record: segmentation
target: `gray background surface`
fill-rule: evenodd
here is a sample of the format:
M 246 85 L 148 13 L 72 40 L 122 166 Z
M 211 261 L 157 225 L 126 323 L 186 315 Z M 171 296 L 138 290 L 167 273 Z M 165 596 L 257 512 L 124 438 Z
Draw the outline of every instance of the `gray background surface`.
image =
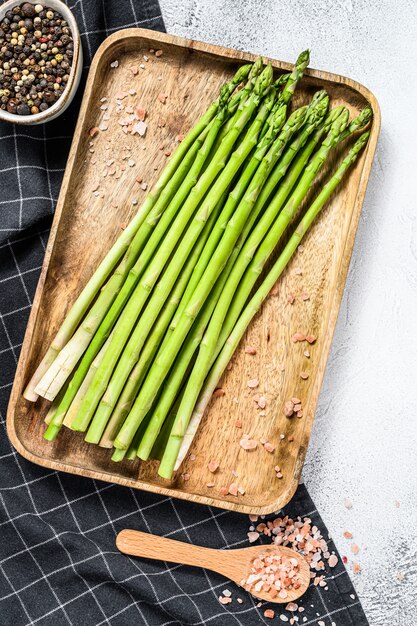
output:
M 371 0 L 364 2 L 352 0 L 281 0 L 159 0 L 168 32 L 186 37 L 237 48 L 292 62 L 303 48 L 311 48 L 311 66 L 343 74 L 362 82 L 377 96 L 382 110 L 382 130 L 358 232 L 344 297 L 321 395 L 304 474 L 304 479 L 341 553 L 348 556 L 350 569 L 353 558 L 342 531 L 350 529 L 361 550 L 357 558 L 364 570 L 353 579 L 371 626 L 385 626 L 395 623 L 405 626 L 416 625 L 417 583 L 417 542 L 415 536 L 417 521 L 417 415 L 417 345 L 416 330 L 417 308 L 417 134 L 416 113 L 417 91 L 417 5 L 413 1 Z M 345 497 L 352 500 L 353 508 L 348 511 L 343 504 Z

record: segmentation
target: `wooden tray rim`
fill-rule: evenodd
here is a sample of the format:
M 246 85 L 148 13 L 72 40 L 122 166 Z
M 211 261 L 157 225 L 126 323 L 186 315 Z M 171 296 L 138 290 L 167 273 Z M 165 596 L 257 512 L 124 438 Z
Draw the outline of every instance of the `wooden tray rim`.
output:
M 110 47 L 130 38 L 152 39 L 167 44 L 237 61 L 254 61 L 259 55 L 141 28 L 130 28 L 118 31 L 106 38 L 99 47 L 92 60 L 56 207 L 39 280 L 35 294 L 17 367 L 7 412 L 6 422 L 7 434 L 16 451 L 29 461 L 43 467 L 150 492 L 246 514 L 266 515 L 279 510 L 289 502 L 298 486 L 314 419 L 313 414 L 306 418 L 300 442 L 299 452 L 291 482 L 285 492 L 281 494 L 274 503 L 259 507 L 186 492 L 124 477 L 113 473 L 82 468 L 74 464 L 41 457 L 29 451 L 17 437 L 14 420 L 16 402 L 23 386 L 23 374 L 29 354 L 31 341 L 39 312 L 39 306 L 64 204 L 68 186 L 77 153 L 78 145 L 84 123 L 85 115 L 101 59 Z M 358 92 L 370 103 L 373 111 L 373 122 L 370 136 L 364 157 L 364 162 L 352 211 L 352 217 L 346 237 L 338 282 L 331 302 L 329 322 L 333 327 L 324 340 L 314 385 L 311 394 L 312 401 L 316 407 L 332 341 L 351 257 L 358 224 L 380 130 L 381 118 L 379 103 L 373 93 L 360 83 L 347 77 L 320 70 L 308 69 L 304 75 L 339 84 L 343 84 Z M 270 61 L 275 69 L 291 70 L 292 64 L 262 56 L 266 61 Z

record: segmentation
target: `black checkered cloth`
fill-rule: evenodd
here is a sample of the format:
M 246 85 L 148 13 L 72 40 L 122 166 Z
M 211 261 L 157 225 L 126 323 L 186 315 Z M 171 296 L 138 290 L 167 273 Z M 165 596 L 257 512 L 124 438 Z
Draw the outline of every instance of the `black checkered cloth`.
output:
M 81 90 L 78 97 L 62 117 L 44 126 L 28 127 L 0 123 L 0 411 L 1 425 L 0 450 L 0 626 L 62 626 L 136 625 L 163 626 L 222 626 L 282 623 L 291 618 L 291 613 L 278 605 L 256 606 L 256 601 L 217 574 L 198 569 L 141 559 L 131 559 L 119 553 L 115 546 L 116 533 L 125 528 L 138 529 L 188 542 L 222 549 L 248 546 L 247 534 L 250 522 L 244 516 L 47 470 L 31 464 L 16 454 L 7 438 L 5 426 L 6 407 L 30 309 L 37 282 L 76 118 Z M 163 30 L 164 24 L 156 0 L 70 0 L 69 5 L 74 12 L 80 29 L 87 68 L 94 52 L 105 37 L 120 28 L 138 26 Z M 300 603 L 306 610 L 297 614 L 299 624 L 326 626 L 364 626 L 368 623 L 340 557 L 338 565 L 326 573 L 327 589 L 312 585 Z M 308 515 L 326 537 L 327 532 L 305 488 L 300 486 L 295 497 L 285 510 L 291 515 Z M 218 598 L 226 587 L 232 592 L 233 603 L 221 605 Z M 265 608 L 275 608 L 276 616 L 273 621 L 263 616 Z

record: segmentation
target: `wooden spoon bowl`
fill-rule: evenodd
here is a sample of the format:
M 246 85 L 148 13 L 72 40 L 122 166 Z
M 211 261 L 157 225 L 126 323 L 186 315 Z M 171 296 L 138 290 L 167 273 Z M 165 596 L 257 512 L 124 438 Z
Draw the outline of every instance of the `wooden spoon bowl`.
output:
M 287 547 L 271 545 L 261 545 L 240 549 L 224 550 L 212 549 L 185 543 L 134 530 L 122 530 L 116 538 L 116 545 L 121 552 L 130 555 L 200 567 L 214 571 L 228 578 L 240 586 L 243 579 L 247 579 L 253 560 L 262 555 L 278 555 L 297 558 L 298 564 L 298 576 L 301 583 L 299 589 L 287 589 L 287 598 L 278 597 L 272 598 L 268 592 L 262 591 L 256 592 L 251 590 L 252 595 L 265 601 L 280 603 L 286 603 L 294 601 L 304 594 L 310 584 L 310 568 L 306 560 L 298 553 Z

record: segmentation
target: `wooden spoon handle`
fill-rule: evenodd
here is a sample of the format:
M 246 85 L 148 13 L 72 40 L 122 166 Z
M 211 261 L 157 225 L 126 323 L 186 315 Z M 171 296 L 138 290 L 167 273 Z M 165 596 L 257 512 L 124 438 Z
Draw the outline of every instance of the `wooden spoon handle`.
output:
M 219 558 L 217 550 L 201 547 L 138 531 L 126 529 L 120 532 L 116 539 L 116 545 L 121 552 L 130 555 L 201 567 L 217 571 Z

